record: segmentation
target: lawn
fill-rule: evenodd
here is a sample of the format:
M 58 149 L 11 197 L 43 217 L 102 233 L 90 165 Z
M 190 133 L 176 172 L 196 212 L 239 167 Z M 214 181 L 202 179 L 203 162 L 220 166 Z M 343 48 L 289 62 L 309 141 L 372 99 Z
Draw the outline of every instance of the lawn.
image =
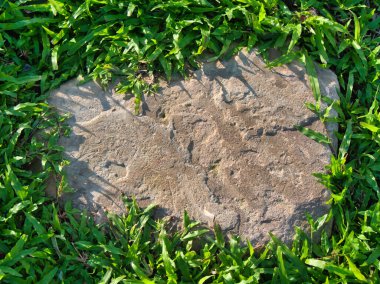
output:
M 0 283 L 280 283 L 380 283 L 380 191 L 378 183 L 380 176 L 380 115 L 379 111 L 380 89 L 380 0 L 332 0 L 328 1 L 306 0 L 287 1 L 273 0 L 135 0 L 131 1 L 111 0 L 18 0 L 0 0 Z M 309 219 L 311 234 L 296 228 L 294 242 L 289 248 L 274 237 L 261 251 L 255 251 L 250 243 L 243 245 L 238 237 L 225 240 L 217 226 L 212 236 L 184 213 L 184 230 L 172 233 L 166 232 L 164 222 L 151 217 L 154 207 L 140 209 L 134 200 L 126 200 L 127 216 L 109 216 L 109 223 L 97 226 L 86 214 L 45 196 L 45 184 L 50 175 L 56 175 L 59 194 L 70 189 L 64 171 L 67 162 L 62 159 L 62 148 L 57 144 L 59 136 L 68 133 L 64 118 L 46 103 L 49 91 L 71 78 L 81 75 L 87 80 L 95 79 L 105 86 L 117 77 L 120 82 L 117 88 L 120 92 L 134 94 L 137 114 L 142 96 L 154 92 L 156 87 L 142 80 L 146 74 L 170 80 L 173 74 L 187 75 L 187 70 L 198 67 L 200 59 L 215 60 L 231 56 L 243 47 L 257 49 L 266 60 L 269 48 L 277 48 L 283 55 L 268 65 L 274 67 L 297 59 L 305 64 L 317 103 L 306 105 L 324 121 L 329 120 L 329 110 L 337 111 L 339 149 L 324 172 L 314 174 L 331 192 L 330 213 L 316 220 Z M 313 61 L 323 67 L 332 69 L 337 75 L 340 83 L 340 101 L 331 101 L 320 94 Z M 332 235 L 322 233 L 319 242 L 311 242 L 312 234 L 328 221 L 333 221 Z M 41 169 L 31 171 L 31 164 L 41 160 Z M 307 135 L 320 140 L 326 138 L 304 130 Z M 320 108 L 322 100 L 330 106 L 325 109 Z

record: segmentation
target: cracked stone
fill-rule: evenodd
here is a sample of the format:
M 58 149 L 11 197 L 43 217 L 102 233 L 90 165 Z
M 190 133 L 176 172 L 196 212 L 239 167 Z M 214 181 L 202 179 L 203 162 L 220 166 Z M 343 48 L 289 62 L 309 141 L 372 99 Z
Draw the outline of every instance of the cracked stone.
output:
M 211 226 L 216 221 L 226 233 L 238 234 L 259 246 L 268 240 L 268 233 L 272 232 L 285 242 L 289 242 L 293 235 L 295 225 L 307 228 L 305 212 L 317 217 L 327 212 L 328 193 L 311 173 L 323 171 L 331 155 L 330 148 L 316 143 L 294 129 L 294 125 L 301 125 L 331 135 L 335 147 L 337 143 L 332 134 L 337 128 L 336 124 L 323 125 L 305 106 L 305 102 L 313 102 L 313 97 L 304 68 L 297 62 L 269 70 L 257 54 L 243 51 L 230 60 L 206 63 L 187 80 L 177 80 L 168 84 L 162 81 L 159 93 L 155 96 L 145 98 L 146 108 L 145 115 L 138 116 L 132 115 L 133 100 L 124 100 L 123 96 L 110 91 L 103 91 L 94 81 L 78 87 L 75 80 L 66 83 L 51 94 L 50 103 L 63 112 L 73 113 L 69 123 L 73 130 L 70 137 L 62 137 L 59 142 L 65 149 L 65 155 L 71 162 L 67 169 L 70 184 L 77 192 L 63 195 L 63 200 L 71 199 L 76 207 L 100 214 L 99 208 L 118 213 L 125 212 L 121 195 L 134 196 L 144 204 L 154 203 L 159 206 L 159 216 L 169 215 L 179 221 L 185 209 L 190 216 Z M 336 77 L 331 71 L 318 69 L 322 93 L 333 99 L 337 99 L 336 89 L 338 85 Z

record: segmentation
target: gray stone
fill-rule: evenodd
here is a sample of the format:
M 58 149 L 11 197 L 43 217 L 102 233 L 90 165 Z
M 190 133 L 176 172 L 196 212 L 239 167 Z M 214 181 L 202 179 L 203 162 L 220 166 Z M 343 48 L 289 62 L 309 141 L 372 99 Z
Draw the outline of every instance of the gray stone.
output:
M 312 172 L 321 172 L 329 161 L 331 150 L 327 147 L 310 140 L 295 129 L 296 124 L 326 133 L 325 127 L 312 112 L 306 109 L 303 103 L 314 101 L 303 66 L 296 63 L 269 70 L 255 53 L 242 52 L 225 62 L 206 63 L 187 80 L 178 80 L 168 84 L 163 81 L 158 95 L 145 98 L 141 116 L 131 114 L 133 100 L 124 100 L 122 95 L 103 90 L 93 82 L 78 87 L 76 80 L 68 82 L 52 93 L 50 102 L 63 112 L 69 112 L 73 115 L 69 122 L 73 130 L 70 137 L 60 139 L 67 157 L 72 163 L 67 168 L 71 186 L 77 191 L 72 194 L 66 194 L 63 198 L 73 200 L 75 206 L 84 208 L 101 218 L 104 211 L 123 212 L 122 194 L 135 197 L 142 206 L 155 202 L 159 207 L 156 215 L 180 218 L 186 209 L 190 216 L 210 226 L 217 222 L 226 233 L 238 234 L 258 246 L 267 241 L 270 231 L 286 242 L 291 240 L 296 225 L 306 228 L 305 211 L 316 217 L 328 212 L 325 203 L 329 192 L 312 176 Z M 319 70 L 323 92 L 334 98 L 338 84 L 335 76 L 329 71 Z

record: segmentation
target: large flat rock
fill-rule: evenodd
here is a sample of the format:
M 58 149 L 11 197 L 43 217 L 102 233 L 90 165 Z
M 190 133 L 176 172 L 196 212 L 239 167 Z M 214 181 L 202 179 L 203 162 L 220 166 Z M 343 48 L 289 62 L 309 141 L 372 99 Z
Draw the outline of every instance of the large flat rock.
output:
M 326 213 L 328 209 L 325 202 L 329 194 L 311 173 L 322 171 L 332 153 L 330 149 L 309 139 L 295 129 L 294 125 L 301 125 L 326 133 L 325 126 L 303 104 L 313 99 L 304 68 L 295 63 L 271 70 L 267 69 L 261 59 L 254 53 L 243 52 L 228 61 L 205 64 L 187 80 L 173 82 L 167 86 L 164 82 L 158 95 L 146 98 L 141 116 L 131 114 L 132 102 L 124 99 L 122 95 L 102 90 L 99 86 L 92 82 L 79 86 L 75 80 L 63 85 L 51 95 L 50 102 L 63 112 L 69 112 L 73 115 L 69 122 L 73 130 L 70 137 L 61 139 L 67 158 L 72 162 L 67 168 L 71 186 L 78 191 L 65 197 L 73 200 L 75 206 L 89 209 L 92 213 L 101 215 L 104 210 L 123 212 L 122 195 L 135 196 L 141 205 L 152 203 L 159 205 L 158 215 L 169 215 L 180 218 L 186 209 L 192 217 L 211 226 L 215 222 L 219 223 L 224 231 L 237 233 L 258 245 L 268 240 L 268 232 L 272 232 L 286 242 L 292 238 L 295 225 L 306 227 L 305 211 L 316 217 Z M 337 81 L 332 72 L 319 70 L 322 91 L 332 97 L 336 96 Z

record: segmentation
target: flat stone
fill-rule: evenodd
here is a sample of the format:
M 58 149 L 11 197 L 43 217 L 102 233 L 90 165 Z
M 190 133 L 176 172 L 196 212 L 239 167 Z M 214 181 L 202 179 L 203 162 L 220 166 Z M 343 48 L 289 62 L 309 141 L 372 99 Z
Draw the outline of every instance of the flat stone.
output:
M 125 211 L 121 195 L 134 196 L 140 204 L 156 203 L 159 207 L 158 216 L 169 215 L 180 219 L 186 209 L 191 217 L 212 226 L 216 221 L 226 233 L 238 234 L 259 246 L 267 241 L 271 232 L 287 243 L 292 239 L 295 225 L 306 228 L 305 211 L 316 217 L 327 212 L 328 191 L 311 175 L 315 172 L 321 172 L 329 161 L 331 151 L 329 147 L 316 143 L 296 130 L 294 125 L 301 125 L 325 133 L 327 128 L 303 105 L 314 100 L 304 68 L 296 63 L 270 70 L 255 53 L 242 52 L 228 61 L 206 63 L 187 80 L 178 80 L 168 84 L 162 81 L 159 94 L 144 99 L 142 115 L 136 116 L 131 113 L 133 101 L 111 91 L 103 91 L 94 81 L 78 87 L 76 80 L 65 83 L 50 96 L 50 103 L 63 112 L 73 113 L 69 123 L 73 130 L 70 136 L 60 141 L 71 164 L 67 168 L 69 183 L 77 192 L 64 195 L 64 199 L 71 199 L 76 207 L 87 209 L 101 218 L 105 210 L 119 213 Z M 338 83 L 334 74 L 330 71 L 318 70 L 322 92 L 335 100 Z M 330 135 L 337 125 L 330 125 L 329 129 Z

